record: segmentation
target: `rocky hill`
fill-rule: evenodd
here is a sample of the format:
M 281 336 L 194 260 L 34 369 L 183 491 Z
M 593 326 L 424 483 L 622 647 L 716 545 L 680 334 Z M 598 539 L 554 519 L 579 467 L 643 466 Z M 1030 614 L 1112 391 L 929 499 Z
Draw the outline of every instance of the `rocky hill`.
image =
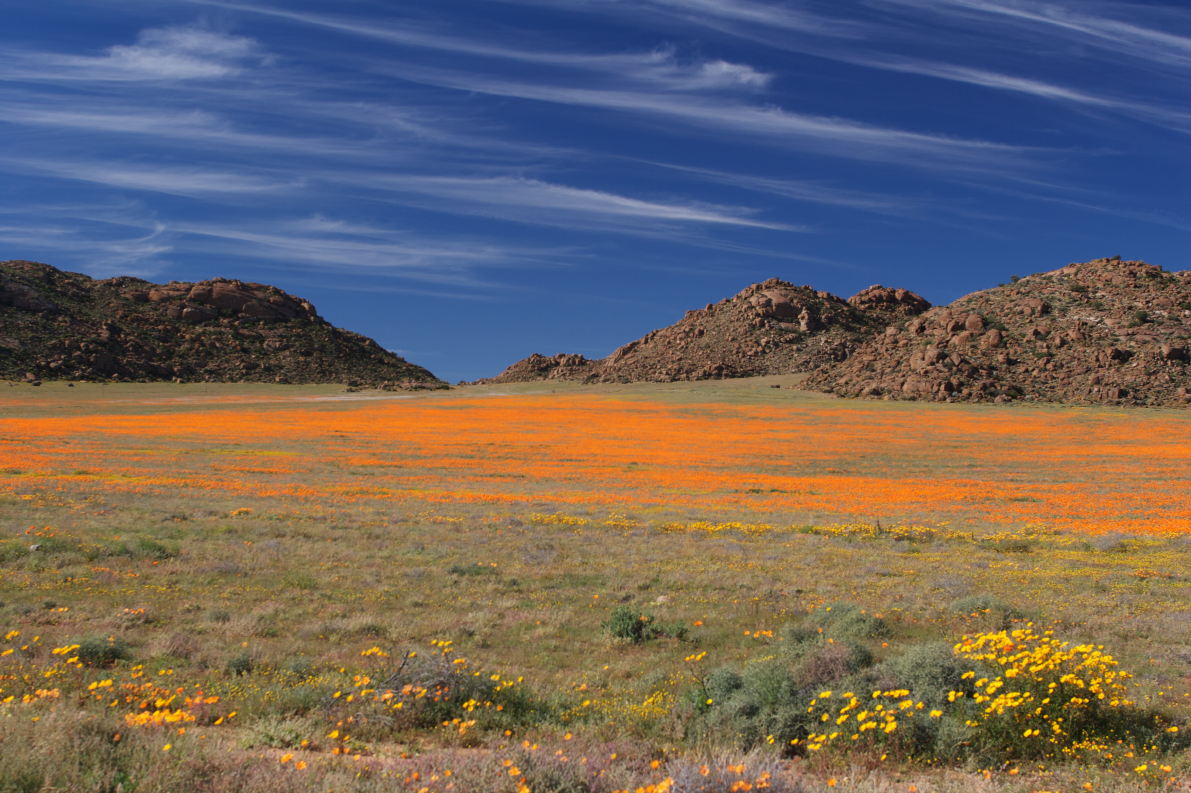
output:
M 136 278 L 93 279 L 32 261 L 0 261 L 0 377 L 15 379 L 238 381 L 309 383 L 354 383 L 406 388 L 437 388 L 445 385 L 424 368 L 409 363 L 363 336 L 331 326 L 307 302 L 271 286 L 223 279 L 158 285 Z
M 1113 258 L 1073 264 L 967 296 L 896 325 L 869 340 L 845 361 L 811 375 L 807 385 L 843 395 L 950 401 L 1006 401 L 1019 399 L 1075 403 L 1184 406 L 1191 402 L 1191 272 L 1170 272 L 1143 262 Z
M 478 381 L 484 383 L 512 383 L 551 380 L 584 381 L 593 374 L 599 362 L 588 359 L 583 355 L 562 353 L 550 356 L 534 353 L 528 357 L 512 364 L 497 376 Z
M 807 372 L 844 360 L 868 338 L 891 324 L 929 309 L 929 302 L 906 290 L 874 286 L 846 300 L 808 286 L 797 286 L 775 278 L 750 286 L 734 296 L 688 313 L 678 322 L 622 346 L 605 359 L 592 361 L 578 355 L 532 356 L 514 364 L 496 377 L 482 382 L 492 383 L 553 379 L 599 382 L 679 381 Z

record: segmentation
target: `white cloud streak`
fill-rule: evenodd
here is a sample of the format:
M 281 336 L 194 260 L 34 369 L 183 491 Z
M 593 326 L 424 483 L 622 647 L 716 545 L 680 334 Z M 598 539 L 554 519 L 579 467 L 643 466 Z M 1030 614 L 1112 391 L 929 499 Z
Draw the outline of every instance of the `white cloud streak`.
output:
M 610 53 L 578 53 L 546 50 L 533 46 L 534 42 L 526 42 L 526 46 L 512 47 L 395 24 L 366 23 L 346 18 L 251 4 L 224 2 L 220 0 L 187 0 L 193 3 L 272 17 L 350 36 L 452 54 L 488 58 L 613 75 L 660 90 L 677 91 L 695 91 L 733 89 L 763 89 L 773 77 L 747 65 L 718 60 L 682 62 L 673 49 L 665 47 L 646 52 Z M 698 0 L 706 5 L 716 5 L 710 0 Z
M 995 0 L 878 0 L 884 4 L 913 7 L 920 10 L 971 19 L 997 20 L 1017 27 L 1047 32 L 1086 46 L 1111 52 L 1114 56 L 1148 61 L 1161 66 L 1191 67 L 1191 36 L 1138 24 L 1139 9 L 1144 15 L 1146 7 L 1098 4 L 1099 8 L 1116 10 L 1115 16 L 1097 16 L 1086 12 L 1087 4 L 1076 6 L 1042 2 L 999 2 Z
M 506 218 L 520 222 L 570 225 L 588 223 L 632 231 L 643 223 L 651 225 L 681 223 L 745 227 L 784 231 L 804 230 L 797 227 L 752 219 L 753 210 L 719 205 L 649 201 L 608 192 L 579 188 L 531 179 L 505 177 L 483 178 L 396 175 L 376 177 L 365 182 L 370 186 L 437 199 L 435 204 L 451 211 Z
M 792 31 L 810 32 L 820 34 L 827 32 L 843 32 L 846 28 L 845 24 L 815 14 L 795 12 L 786 6 L 754 2 L 750 0 L 646 0 L 645 4 L 679 11 L 688 17 L 707 16 Z
M 494 161 L 511 159 L 519 162 L 576 157 L 575 151 L 502 139 L 495 128 L 485 135 L 484 125 L 471 114 L 452 114 L 393 103 L 333 101 L 287 96 L 267 88 L 240 87 L 234 92 L 220 92 L 220 112 L 194 108 L 195 101 L 178 103 L 184 106 L 170 110 L 179 97 L 173 95 L 157 103 L 119 101 L 104 97 L 76 96 L 67 105 L 59 98 L 0 88 L 0 122 L 34 128 L 92 133 L 115 139 L 134 135 L 158 149 L 182 142 L 202 148 L 215 157 L 234 152 L 283 152 L 303 158 L 393 165 L 414 160 L 423 165 L 430 150 L 443 157 L 450 153 L 481 156 Z M 302 119 L 306 128 L 326 130 L 319 136 L 259 131 L 260 126 L 282 130 L 295 119 Z M 255 114 L 253 126 L 236 121 L 241 114 Z
M 583 256 L 582 250 L 574 247 L 518 245 L 464 237 L 442 238 L 404 229 L 317 214 L 298 218 L 253 219 L 237 217 L 206 221 L 157 219 L 136 202 L 95 204 L 49 204 L 0 208 L 0 240 L 14 257 L 47 260 L 68 268 L 77 267 L 97 277 L 126 274 L 149 277 L 166 269 L 171 263 L 163 257 L 177 250 L 214 257 L 221 261 L 256 261 L 285 271 L 288 276 L 297 271 L 374 276 L 432 286 L 394 286 L 373 281 L 370 289 L 466 299 L 487 299 L 505 286 L 482 275 L 485 270 L 563 267 Z
M 56 260 L 61 256 L 76 257 L 85 260 L 89 273 L 101 277 L 124 275 L 150 276 L 165 269 L 169 263 L 161 258 L 174 250 L 174 245 L 163 223 L 130 236 L 114 236 L 108 231 L 86 228 L 76 222 L 46 222 L 42 220 L 18 225 L 0 224 L 0 241 L 4 244 L 9 257 L 37 260 Z
M 840 59 L 852 63 L 889 71 L 908 73 L 1030 96 L 1040 99 L 1102 110 L 1185 133 L 1191 133 L 1191 113 L 1156 104 L 1101 95 L 1032 78 L 1015 76 L 978 68 L 921 60 L 888 56 L 857 56 Z
M 862 36 L 868 26 L 860 23 L 825 16 L 802 9 L 796 9 L 787 4 L 766 3 L 753 0 L 502 0 L 507 3 L 554 8 L 564 6 L 569 10 L 620 14 L 629 17 L 639 17 L 644 14 L 679 20 L 693 26 L 730 31 L 741 26 L 756 26 L 780 32 L 784 35 L 797 34 L 809 34 L 847 39 Z
M 408 70 L 394 76 L 443 87 L 509 97 L 614 110 L 632 114 L 682 120 L 694 125 L 690 129 L 759 137 L 780 148 L 807 149 L 853 159 L 889 162 L 933 170 L 957 170 L 1004 171 L 1028 166 L 1030 154 L 1040 151 L 1027 147 L 923 133 L 878 126 L 845 119 L 790 112 L 779 107 L 754 105 L 711 98 L 668 95 L 628 90 L 571 88 L 428 70 Z
M 198 168 L 99 162 L 95 161 L 58 161 L 8 158 L 0 161 L 0 167 L 13 172 L 51 175 L 56 178 L 89 182 L 116 188 L 162 193 L 193 198 L 267 193 L 293 189 L 301 185 L 301 180 L 280 178 Z
M 812 181 L 770 178 L 645 160 L 650 165 L 669 170 L 689 174 L 705 180 L 751 191 L 773 195 L 809 203 L 839 206 L 882 213 L 903 214 L 916 202 L 904 196 L 897 196 L 843 189 Z
M 130 135 L 151 138 L 154 142 L 183 141 L 225 151 L 229 148 L 294 152 L 317 157 L 349 158 L 367 156 L 366 147 L 341 139 L 304 137 L 300 135 L 282 135 L 239 130 L 230 122 L 208 111 L 196 110 L 173 112 L 131 104 L 122 106 L 109 102 L 74 101 L 73 107 L 63 108 L 60 103 L 45 103 L 39 104 L 0 101 L 5 123 L 36 127 L 75 130 L 111 135 Z
M 205 239 L 194 243 L 197 249 L 223 253 L 244 258 L 283 263 L 287 266 L 321 271 L 368 273 L 466 289 L 489 289 L 497 286 L 477 275 L 481 268 L 540 266 L 573 255 L 573 251 L 421 237 L 411 232 L 330 220 L 321 215 L 299 220 L 246 223 L 182 222 L 170 227 L 177 233 Z
M 785 51 L 886 71 L 910 73 L 1063 103 L 1079 109 L 1097 109 L 1125 118 L 1185 133 L 1191 130 L 1191 114 L 1165 103 L 1120 97 L 1061 85 L 1032 77 L 1016 76 L 982 68 L 907 57 L 882 51 L 879 41 L 897 33 L 897 28 L 792 13 L 783 5 L 729 0 L 585 0 L 569 4 L 574 8 L 593 9 L 635 17 L 660 14 Z M 1117 18 L 1095 16 L 1057 4 L 990 0 L 872 0 L 876 6 L 910 11 L 913 16 L 902 20 L 910 25 L 900 32 L 906 34 L 926 15 L 950 18 L 978 40 L 989 41 L 991 24 L 999 22 L 1001 30 L 1014 29 L 1018 36 L 1061 37 L 1083 46 L 1111 52 L 1114 59 L 1140 59 L 1163 69 L 1191 67 L 1191 37 L 1134 23 L 1137 7 L 1117 7 Z M 795 30 L 815 35 L 792 37 L 782 32 Z M 535 0 L 505 0 L 535 4 Z M 903 40 L 899 49 L 905 51 L 908 46 Z
M 6 80 L 17 79 L 56 82 L 162 82 L 218 80 L 234 77 L 246 68 L 267 63 L 269 59 L 254 40 L 197 27 L 150 28 L 142 32 L 135 44 L 110 46 L 103 55 L 83 56 L 11 51 L 6 56 Z

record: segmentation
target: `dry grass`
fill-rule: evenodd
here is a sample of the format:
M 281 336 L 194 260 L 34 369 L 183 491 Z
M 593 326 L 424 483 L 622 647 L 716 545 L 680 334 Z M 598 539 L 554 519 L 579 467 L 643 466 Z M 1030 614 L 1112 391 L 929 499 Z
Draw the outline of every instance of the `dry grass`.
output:
M 995 628 L 1020 616 L 1056 627 L 1066 637 L 1106 644 L 1135 675 L 1135 697 L 1185 723 L 1190 714 L 1191 499 L 1187 412 L 890 404 L 828 400 L 756 382 L 600 389 L 488 388 L 409 398 L 345 399 L 331 388 L 51 385 L 0 392 L 0 632 L 21 631 L 2 650 L 40 636 L 39 649 L 0 658 L 31 675 L 63 660 L 48 650 L 90 638 L 120 640 L 129 652 L 110 669 L 69 670 L 55 682 L 65 693 L 108 678 L 132 685 L 132 669 L 221 699 L 178 736 L 175 727 L 115 730 L 140 701 L 110 706 L 89 694 L 0 705 L 0 752 L 11 770 L 0 770 L 0 790 L 266 790 L 283 771 L 289 789 L 514 790 L 538 772 L 532 790 L 610 791 L 673 779 L 685 791 L 711 780 L 725 788 L 768 772 L 774 789 L 901 791 L 1139 790 L 1172 785 L 1189 767 L 1185 751 L 1139 773 L 1126 761 L 1095 768 L 1060 763 L 940 770 L 903 758 L 833 756 L 781 760 L 763 748 L 736 777 L 737 748 L 683 733 L 683 700 L 694 681 L 689 656 L 706 651 L 704 666 L 746 668 L 777 652 L 786 625 L 811 623 L 827 604 L 852 603 L 888 621 L 890 636 L 863 640 L 878 662 L 915 644 Z M 523 678 L 516 703 L 453 712 L 446 727 L 371 715 L 343 756 L 327 735 L 354 712 L 331 695 L 360 690 L 352 675 L 388 675 L 405 648 L 438 654 L 440 639 L 486 677 Z M 624 603 L 688 631 L 687 640 L 615 641 L 600 626 Z M 0 698 L 47 684 L 0 677 Z M 79 746 L 77 764 L 56 762 L 63 746 Z

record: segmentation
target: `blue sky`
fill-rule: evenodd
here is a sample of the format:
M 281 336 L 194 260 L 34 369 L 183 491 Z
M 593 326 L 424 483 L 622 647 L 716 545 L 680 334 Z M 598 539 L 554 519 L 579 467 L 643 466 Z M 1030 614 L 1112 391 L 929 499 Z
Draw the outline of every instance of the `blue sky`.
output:
M 873 283 L 912 288 L 938 304 L 1019 275 L 1107 254 L 1144 259 L 1171 269 L 1191 268 L 1191 8 L 1187 4 L 1045 0 L 404 0 L 6 0 L 0 80 L 0 258 L 35 259 L 98 277 L 130 273 L 158 281 L 230 277 L 275 284 L 312 300 L 330 321 L 366 334 L 451 381 L 490 375 L 529 352 L 579 352 L 594 356 L 773 275 L 847 296 Z

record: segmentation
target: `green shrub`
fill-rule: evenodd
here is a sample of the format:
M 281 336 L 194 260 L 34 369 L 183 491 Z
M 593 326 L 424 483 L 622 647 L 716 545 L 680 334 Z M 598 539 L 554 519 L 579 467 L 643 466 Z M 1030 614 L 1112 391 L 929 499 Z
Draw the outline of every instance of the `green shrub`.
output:
M 256 665 L 254 660 L 249 652 L 243 651 L 230 658 L 225 666 L 225 672 L 230 675 L 234 676 L 238 676 L 250 674 L 254 669 Z
M 1099 646 L 1061 641 L 1050 631 L 1035 630 L 1032 624 L 1010 630 L 990 631 L 967 635 L 954 645 L 940 642 L 917 645 L 864 674 L 856 685 L 824 687 L 808 701 L 810 730 L 803 745 L 809 753 L 889 753 L 935 762 L 960 760 L 980 763 L 1063 760 L 1096 763 L 1172 750 L 1182 731 L 1169 729 L 1169 717 L 1137 707 L 1127 692 L 1128 675 L 1118 668 L 1117 661 Z
M 780 655 L 790 663 L 795 663 L 814 651 L 824 643 L 824 637 L 821 629 L 807 627 L 793 622 L 783 627 L 779 633 L 780 641 L 777 648 Z
M 687 628 L 679 623 L 671 624 L 658 623 L 652 614 L 645 613 L 626 605 L 620 605 L 615 608 L 603 625 L 604 630 L 612 637 L 638 643 L 661 637 L 685 639 L 687 635 Z
M 806 703 L 811 694 L 809 689 L 797 684 L 786 664 L 779 660 L 772 659 L 747 665 L 742 669 L 721 668 L 711 673 L 702 684 L 686 691 L 685 701 L 692 718 L 685 724 L 690 738 L 702 739 L 711 743 L 726 744 L 745 751 L 768 744 L 770 736 L 784 747 L 789 746 L 790 740 L 805 735 L 810 725 L 807 720 Z
M 642 614 L 628 606 L 623 605 L 615 608 L 603 626 L 606 631 L 614 638 L 629 640 L 636 643 L 642 642 L 649 637 L 649 626 L 653 619 L 652 615 Z
M 898 655 L 885 661 L 873 669 L 874 687 L 883 689 L 904 688 L 910 690 L 910 696 L 931 706 L 939 706 L 946 702 L 949 691 L 970 691 L 971 687 L 962 676 L 972 666 L 957 658 L 950 643 L 941 641 L 913 645 Z
M 1023 613 L 986 592 L 957 599 L 950 604 L 948 610 L 957 615 L 971 617 L 985 617 L 997 627 L 1003 628 L 1015 621 L 1026 617 Z
M 78 642 L 78 647 L 75 653 L 80 660 L 85 666 L 98 668 L 109 667 L 118 661 L 127 660 L 130 656 L 127 646 L 120 640 L 113 637 L 102 638 L 92 637 Z

